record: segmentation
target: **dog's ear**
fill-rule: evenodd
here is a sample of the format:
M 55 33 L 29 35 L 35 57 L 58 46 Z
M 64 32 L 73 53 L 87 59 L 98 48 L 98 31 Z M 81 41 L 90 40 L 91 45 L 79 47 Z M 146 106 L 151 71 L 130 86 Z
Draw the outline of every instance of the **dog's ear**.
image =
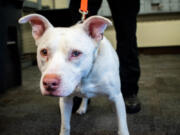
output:
M 98 42 L 101 40 L 102 40 L 103 36 L 103 34 L 105 30 L 108 25 L 112 25 L 112 23 L 109 19 L 99 16 L 94 16 L 87 18 L 83 23 L 83 28 L 88 34 L 90 36 Z
M 29 22 L 31 24 L 32 28 L 32 34 L 34 39 L 36 40 L 40 38 L 44 33 L 46 30 L 52 27 L 53 27 L 51 23 L 43 16 L 38 14 L 31 14 L 26 16 L 25 16 L 19 19 L 19 23 L 21 24 Z

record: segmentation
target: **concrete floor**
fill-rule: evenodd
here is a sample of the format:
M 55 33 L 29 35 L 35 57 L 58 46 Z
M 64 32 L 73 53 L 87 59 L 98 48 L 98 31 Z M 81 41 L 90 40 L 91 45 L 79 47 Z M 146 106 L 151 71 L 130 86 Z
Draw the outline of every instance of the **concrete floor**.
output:
M 142 103 L 142 111 L 136 114 L 127 115 L 129 129 L 131 135 L 180 135 L 180 61 L 180 55 L 141 55 L 140 58 L 142 72 L 140 82 L 139 81 L 140 86 L 139 97 Z M 60 124 L 60 118 L 58 104 L 58 98 L 40 96 L 39 84 L 40 74 L 36 66 L 34 66 L 23 70 L 23 86 L 11 89 L 4 94 L 0 96 L 0 135 L 58 135 Z M 116 115 L 113 111 L 112 104 L 106 98 L 100 97 L 92 100 L 88 110 L 88 113 L 82 116 L 74 114 L 72 115 L 71 126 L 72 128 L 71 135 L 117 135 L 117 130 Z

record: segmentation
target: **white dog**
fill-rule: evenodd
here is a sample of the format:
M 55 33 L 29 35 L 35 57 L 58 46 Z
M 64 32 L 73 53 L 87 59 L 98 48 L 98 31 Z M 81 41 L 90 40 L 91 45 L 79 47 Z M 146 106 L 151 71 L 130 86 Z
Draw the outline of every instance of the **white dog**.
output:
M 129 135 L 127 124 L 125 106 L 122 95 L 120 87 L 119 66 L 119 62 L 118 57 L 115 51 L 110 43 L 105 37 L 103 39 L 103 33 L 107 26 L 112 24 L 110 20 L 100 16 L 93 16 L 88 18 L 82 23 L 80 23 L 68 28 L 57 27 L 53 27 L 51 23 L 44 17 L 40 15 L 36 14 L 31 14 L 21 18 L 18 23 L 25 23 L 29 22 L 32 27 L 32 34 L 37 46 L 37 56 L 38 66 L 42 74 L 40 84 L 41 91 L 42 95 L 47 95 L 56 96 L 60 97 L 61 123 L 61 128 L 60 135 L 70 135 L 70 120 L 72 108 L 73 103 L 72 100 L 74 96 L 79 96 L 83 97 L 83 99 L 79 109 L 78 109 L 77 113 L 82 114 L 86 112 L 87 108 L 87 103 L 88 99 L 97 95 L 106 95 L 111 100 L 115 103 L 117 113 L 118 123 L 118 135 Z

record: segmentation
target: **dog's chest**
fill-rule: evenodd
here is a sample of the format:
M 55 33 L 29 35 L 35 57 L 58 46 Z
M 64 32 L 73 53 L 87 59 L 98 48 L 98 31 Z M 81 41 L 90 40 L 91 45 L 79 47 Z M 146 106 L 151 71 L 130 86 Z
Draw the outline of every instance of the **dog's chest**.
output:
M 90 98 L 100 95 L 104 95 L 105 93 L 104 94 L 105 90 L 104 92 L 105 88 L 105 85 L 101 83 L 96 83 L 89 81 L 88 82 L 84 82 L 79 85 L 76 89 L 74 93 L 75 96 L 84 97 L 86 97 Z

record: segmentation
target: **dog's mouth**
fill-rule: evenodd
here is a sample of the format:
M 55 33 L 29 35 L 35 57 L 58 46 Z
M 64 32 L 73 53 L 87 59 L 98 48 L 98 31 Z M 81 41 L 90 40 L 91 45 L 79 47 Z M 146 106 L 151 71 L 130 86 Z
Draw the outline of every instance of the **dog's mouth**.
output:
M 65 97 L 71 95 L 68 93 L 64 93 L 61 91 L 59 90 L 55 90 L 57 91 L 46 91 L 42 92 L 42 95 L 45 96 L 60 97 Z
M 65 97 L 63 96 L 58 95 L 51 93 L 48 94 L 43 96 L 47 96 L 56 97 Z
M 58 85 L 52 83 L 49 81 L 51 81 L 55 78 L 48 80 L 46 85 L 45 81 L 47 81 L 42 79 L 41 78 L 40 86 L 42 95 L 45 96 L 61 97 L 65 97 L 69 96 L 78 91 L 80 91 L 81 82 L 82 81 L 78 79 L 77 81 L 77 79 L 70 81 L 73 83 L 67 82 L 66 83 L 61 80 L 61 83 Z M 68 84 L 70 85 L 67 85 Z
M 72 90 L 68 91 L 65 91 L 58 89 L 54 91 L 53 92 L 50 88 L 48 92 L 48 90 L 44 90 L 42 91 L 42 95 L 45 96 L 59 97 L 64 97 L 69 96 L 74 93 L 75 90 L 79 89 L 80 89 L 80 84 L 77 84 L 75 88 L 74 89 L 74 90 L 70 91 Z

